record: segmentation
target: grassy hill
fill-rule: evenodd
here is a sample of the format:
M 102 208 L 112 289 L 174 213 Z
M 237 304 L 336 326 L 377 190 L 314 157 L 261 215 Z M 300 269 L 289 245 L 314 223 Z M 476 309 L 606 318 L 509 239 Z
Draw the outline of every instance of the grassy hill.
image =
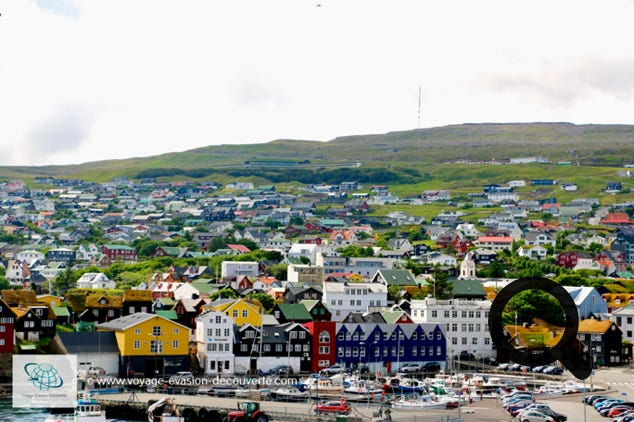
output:
M 427 184 L 463 187 L 465 183 L 480 184 L 484 181 L 509 180 L 509 166 L 447 164 L 460 160 L 478 160 L 505 159 L 537 155 L 547 157 L 551 162 L 565 161 L 584 166 L 584 170 L 551 165 L 546 166 L 553 175 L 547 177 L 587 178 L 600 184 L 613 178 L 615 173 L 613 168 L 634 162 L 634 126 L 622 125 L 575 125 L 567 123 L 511 123 L 507 124 L 466 124 L 381 134 L 340 137 L 327 142 L 292 140 L 278 140 L 263 144 L 209 146 L 180 153 L 174 153 L 142 158 L 102 161 L 69 166 L 0 167 L 0 178 L 9 179 L 17 178 L 28 181 L 38 176 L 50 176 L 58 178 L 76 178 L 101 182 L 119 176 L 134 178 L 150 174 L 172 178 L 223 181 L 245 179 L 261 181 L 274 181 L 274 174 L 286 174 L 284 181 L 302 180 L 302 173 L 282 165 L 264 170 L 258 169 L 244 170 L 244 162 L 256 160 L 283 161 L 287 162 L 308 160 L 318 169 L 323 164 L 362 162 L 361 170 L 342 171 L 336 176 L 356 178 L 363 171 L 374 168 L 386 169 L 395 173 L 395 178 L 406 184 L 416 185 L 416 190 Z M 544 166 L 513 166 L 514 178 L 544 177 Z M 391 175 L 374 171 L 373 180 L 389 182 Z M 314 169 L 305 169 L 304 179 L 309 178 Z M 416 175 L 403 173 L 407 168 L 413 170 Z

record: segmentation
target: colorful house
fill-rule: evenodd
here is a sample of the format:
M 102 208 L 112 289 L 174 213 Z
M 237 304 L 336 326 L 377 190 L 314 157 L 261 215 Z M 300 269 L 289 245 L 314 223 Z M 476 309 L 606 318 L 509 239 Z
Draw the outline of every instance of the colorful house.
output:
M 97 325 L 98 331 L 114 331 L 120 355 L 119 368 L 119 377 L 143 375 L 147 377 L 168 375 L 181 371 L 190 370 L 189 349 L 189 328 L 161 316 L 147 313 L 136 313 Z
M 203 307 L 203 311 L 209 309 L 222 312 L 231 318 L 237 326 L 241 326 L 247 324 L 251 325 L 255 327 L 260 327 L 262 323 L 262 318 L 263 306 L 258 302 L 240 298 L 242 299 L 220 299 L 210 304 Z

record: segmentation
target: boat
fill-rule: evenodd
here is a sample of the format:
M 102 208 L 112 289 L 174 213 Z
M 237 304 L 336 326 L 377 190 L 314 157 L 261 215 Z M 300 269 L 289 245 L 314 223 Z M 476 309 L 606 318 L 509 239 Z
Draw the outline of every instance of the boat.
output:
M 290 401 L 297 402 L 306 401 L 309 397 L 309 391 L 301 391 L 297 388 L 291 388 L 283 387 L 281 388 L 275 389 L 270 392 L 271 399 L 279 401 Z
M 78 400 L 77 405 L 72 413 L 60 414 L 51 414 L 46 417 L 45 422 L 106 422 L 105 410 L 102 410 L 101 406 L 94 398 L 83 398 Z
M 411 378 L 398 376 L 387 379 L 382 388 L 384 392 L 389 393 L 397 394 L 397 395 L 426 393 L 426 384 L 422 381 Z
M 335 380 L 317 375 L 314 375 L 305 379 L 301 383 L 293 385 L 301 391 L 307 391 L 312 394 L 323 394 L 327 395 L 330 394 L 339 395 L 343 393 L 344 386 L 342 382 L 335 382 Z
M 166 396 L 154 403 L 149 406 L 147 410 L 148 422 L 182 422 L 183 420 L 176 405 L 175 400 L 173 397 Z M 154 411 L 162 407 L 163 407 L 162 415 L 155 415 Z
M 394 411 L 417 411 L 440 410 L 446 409 L 448 403 L 436 399 L 430 395 L 421 395 L 416 397 L 406 398 L 402 397 L 391 404 Z
M 369 401 L 382 396 L 383 390 L 382 388 L 374 383 L 364 380 L 356 379 L 352 379 L 346 382 L 343 391 L 343 396 L 349 401 Z

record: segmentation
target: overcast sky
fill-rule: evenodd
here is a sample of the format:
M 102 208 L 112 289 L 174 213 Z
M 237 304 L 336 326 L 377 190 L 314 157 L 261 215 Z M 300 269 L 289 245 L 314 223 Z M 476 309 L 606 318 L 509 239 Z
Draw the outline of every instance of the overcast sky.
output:
M 465 0 L 288 0 L 0 0 L 0 165 L 74 164 L 105 159 L 155 155 L 210 145 L 267 142 L 276 139 L 330 140 L 338 136 L 381 133 L 465 123 L 554 121 L 634 124 L 634 0 L 481 1 Z

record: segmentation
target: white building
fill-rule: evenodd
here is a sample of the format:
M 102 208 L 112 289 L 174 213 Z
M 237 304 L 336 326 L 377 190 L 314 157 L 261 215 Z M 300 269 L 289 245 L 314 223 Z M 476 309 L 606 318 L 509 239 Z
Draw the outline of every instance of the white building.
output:
M 612 311 L 611 320 L 622 329 L 624 339 L 630 342 L 634 342 L 634 305 L 627 305 L 627 306 L 616 309 Z
M 381 283 L 351 283 L 323 282 L 323 301 L 332 314 L 332 321 L 339 322 L 343 320 L 350 312 L 363 313 L 368 312 L 368 308 L 387 307 L 387 286 Z
M 15 254 L 15 259 L 28 263 L 29 265 L 36 261 L 41 261 L 45 259 L 45 254 L 39 251 L 31 249 L 32 250 L 27 250 L 21 251 Z
M 259 265 L 257 262 L 247 261 L 223 261 L 221 264 L 221 277 L 223 278 L 227 277 L 246 276 L 250 278 L 259 276 Z
M 436 323 L 444 327 L 447 341 L 447 354 L 452 356 L 464 351 L 472 352 L 476 357 L 494 356 L 488 324 L 489 312 L 492 303 L 487 300 L 473 300 L 463 299 L 439 300 L 429 297 L 423 300 L 411 300 L 411 318 L 416 323 Z
M 77 288 L 97 289 L 101 288 L 104 289 L 113 289 L 117 287 L 115 281 L 109 279 L 105 274 L 101 273 L 88 272 L 83 274 L 77 281 Z
M 234 337 L 234 321 L 223 312 L 215 311 L 209 311 L 199 315 L 196 319 L 196 333 L 197 353 L 199 361 L 206 375 L 233 374 L 235 358 L 233 351 Z
M 369 280 L 377 271 L 384 269 L 394 269 L 394 258 L 364 257 L 346 257 L 317 253 L 317 265 L 323 267 L 325 276 L 332 273 L 339 273 L 352 272 L 360 275 Z
M 294 243 L 291 247 L 287 254 L 288 258 L 296 258 L 305 257 L 309 259 L 311 264 L 316 264 L 317 260 L 317 254 L 320 249 L 318 244 L 312 244 Z

